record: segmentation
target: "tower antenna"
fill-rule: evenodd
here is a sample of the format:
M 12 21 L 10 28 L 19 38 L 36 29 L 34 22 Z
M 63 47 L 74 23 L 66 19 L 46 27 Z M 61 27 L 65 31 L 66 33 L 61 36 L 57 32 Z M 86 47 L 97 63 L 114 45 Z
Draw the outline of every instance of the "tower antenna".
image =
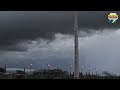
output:
M 74 63 L 75 61 L 74 70 L 74 79 L 79 79 L 80 66 L 79 65 L 79 50 L 78 43 L 79 45 L 78 38 L 78 28 L 79 30 L 78 23 L 78 12 L 75 12 L 74 15 L 74 40 L 75 48 L 74 46 L 75 50 L 74 52 L 75 56 L 75 60 Z

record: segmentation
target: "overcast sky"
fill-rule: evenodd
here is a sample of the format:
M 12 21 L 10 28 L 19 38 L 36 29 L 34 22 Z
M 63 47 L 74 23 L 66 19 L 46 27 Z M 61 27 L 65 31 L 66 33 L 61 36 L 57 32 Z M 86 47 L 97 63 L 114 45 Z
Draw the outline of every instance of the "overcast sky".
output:
M 1 11 L 0 14 L 0 49 L 7 50 L 17 50 L 21 51 L 26 49 L 24 48 L 10 46 L 25 40 L 33 40 L 37 38 L 41 38 L 50 39 L 48 40 L 54 39 L 54 34 L 57 33 L 62 33 L 71 34 L 73 33 L 74 17 L 74 12 L 70 11 L 32 11 Z M 102 28 L 119 28 L 120 26 L 119 24 L 120 20 L 118 20 L 118 23 L 113 25 L 111 25 L 108 23 L 107 16 L 109 13 L 110 12 L 90 11 L 79 11 L 79 26 L 80 30 L 93 29 L 101 29 L 102 31 Z M 120 12 L 116 12 L 119 14 L 120 14 Z M 85 29 L 82 29 L 83 28 Z
M 49 63 L 53 64 L 54 67 L 57 64 L 63 64 L 63 67 L 71 65 L 73 65 L 74 56 L 73 55 L 74 53 L 73 48 L 74 44 L 73 39 L 74 39 L 73 35 L 74 21 L 74 12 L 72 11 L 0 11 L 0 63 L 1 65 L 6 64 L 11 67 L 15 67 L 18 63 L 18 65 L 22 65 L 22 64 L 26 65 L 30 63 L 34 63 L 35 67 L 40 67 L 40 65 L 45 65 Z M 120 15 L 120 11 L 79 11 L 79 27 L 81 40 L 85 40 L 82 38 L 85 38 L 90 35 L 86 33 L 88 30 L 92 30 L 92 32 L 107 30 L 108 32 L 112 30 L 118 30 L 120 27 L 120 20 L 117 21 L 117 23 L 113 24 L 108 23 L 108 21 L 107 17 L 110 12 L 115 12 L 119 15 Z M 87 52 L 84 51 L 84 47 L 80 46 L 81 50 L 80 53 L 85 57 L 82 53 L 89 54 L 87 50 L 85 49 Z M 82 61 L 81 62 L 85 64 L 88 62 Z M 80 41 L 81 44 L 85 42 Z M 95 43 L 99 43 L 97 41 L 97 39 Z M 83 46 L 89 47 L 87 46 L 87 44 Z M 85 34 L 85 37 L 81 37 L 84 36 Z

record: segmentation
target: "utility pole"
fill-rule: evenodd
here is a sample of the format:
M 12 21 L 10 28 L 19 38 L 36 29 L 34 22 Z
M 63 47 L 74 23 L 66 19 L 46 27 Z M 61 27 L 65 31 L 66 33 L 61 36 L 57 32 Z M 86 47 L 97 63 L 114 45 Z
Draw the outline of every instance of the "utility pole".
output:
M 79 79 L 80 66 L 79 65 L 79 53 L 78 40 L 78 13 L 76 11 L 75 13 L 74 20 L 75 18 L 74 25 L 74 40 L 75 48 L 74 46 L 75 50 L 75 54 L 74 52 L 75 56 L 75 60 L 74 63 L 75 61 L 74 70 L 74 79 Z

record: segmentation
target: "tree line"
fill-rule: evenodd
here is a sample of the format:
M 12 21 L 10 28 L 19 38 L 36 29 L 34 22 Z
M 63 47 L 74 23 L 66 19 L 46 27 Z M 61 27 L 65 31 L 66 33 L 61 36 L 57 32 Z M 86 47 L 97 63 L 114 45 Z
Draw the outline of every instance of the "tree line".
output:
M 17 70 L 16 73 L 8 74 L 4 72 L 1 72 L 0 75 L 0 79 L 74 79 L 74 73 L 70 73 L 67 71 L 60 69 L 54 69 L 50 70 L 46 69 L 40 69 L 42 70 L 34 71 L 31 73 L 29 73 L 29 74 L 23 71 Z M 118 76 L 114 74 L 110 73 L 106 71 L 102 72 L 104 75 L 102 76 L 98 74 L 93 74 L 85 73 L 87 74 L 80 73 L 80 75 L 79 79 L 120 79 L 120 76 Z

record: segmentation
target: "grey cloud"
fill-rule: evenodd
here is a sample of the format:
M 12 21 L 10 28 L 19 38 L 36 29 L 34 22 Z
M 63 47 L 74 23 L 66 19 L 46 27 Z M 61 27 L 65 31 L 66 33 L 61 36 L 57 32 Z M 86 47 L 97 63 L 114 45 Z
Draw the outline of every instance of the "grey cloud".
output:
M 97 33 L 91 36 L 87 37 L 88 36 L 80 38 L 80 54 L 81 52 L 80 57 L 80 59 L 85 61 L 87 66 L 91 65 L 91 67 L 95 67 L 100 71 L 108 71 L 118 74 L 120 74 L 119 69 L 120 68 L 119 65 L 120 63 L 119 58 L 120 58 L 119 54 L 120 52 L 118 48 L 120 48 L 119 45 L 119 39 L 120 33 L 120 29 L 114 29 L 111 31 L 110 32 L 108 28 L 107 30 L 104 30 L 104 32 L 97 34 Z
M 12 52 L 14 51 L 9 51 L 3 55 L 0 55 L 1 59 L 0 57 L 0 63 L 3 65 L 7 64 L 8 67 L 17 67 L 15 66 L 22 68 L 23 68 L 23 66 L 29 67 L 27 66 L 31 63 L 33 64 L 33 68 L 37 68 L 35 69 L 42 68 L 46 68 L 48 63 L 49 64 L 53 65 L 52 66 L 52 68 L 56 68 L 57 65 L 60 64 L 60 67 L 64 69 L 69 69 L 69 67 L 72 63 L 73 64 L 72 58 L 73 52 L 73 48 L 72 50 L 73 44 L 70 43 L 73 43 L 73 36 L 67 35 L 57 34 L 55 35 L 56 39 L 48 44 L 46 40 L 35 40 L 30 43 L 23 44 L 27 46 L 25 47 L 28 47 L 28 50 L 27 51 L 19 52 L 16 51 Z M 42 43 L 39 43 L 40 42 Z
M 9 68 L 10 67 L 17 67 L 15 66 L 22 68 L 25 66 L 28 67 L 28 66 L 31 62 L 33 64 L 33 68 L 39 69 L 40 68 L 47 68 L 47 64 L 51 64 L 51 68 L 56 68 L 56 65 L 60 64 L 61 68 L 69 70 L 70 65 L 72 65 L 74 68 L 74 39 L 73 35 L 59 34 L 55 34 L 55 39 L 51 42 L 49 43 L 48 44 L 46 40 L 35 40 L 29 43 L 23 44 L 29 49 L 26 51 L 21 52 L 13 51 L 15 52 L 10 51 L 2 55 L 0 55 L 0 63 L 3 65 L 7 64 Z M 119 60 L 120 56 L 119 54 L 120 52 L 118 48 L 120 48 L 119 41 L 120 33 L 120 29 L 114 29 L 110 31 L 108 30 L 110 29 L 104 29 L 104 32 L 95 33 L 91 36 L 85 37 L 79 37 L 79 44 L 80 60 L 80 64 L 81 68 L 83 65 L 83 71 L 86 72 L 88 71 L 89 64 L 91 67 L 91 72 L 95 72 L 95 67 L 98 71 L 98 73 L 101 73 L 103 71 L 109 71 L 116 74 L 120 74 L 119 70 L 120 66 L 119 67 L 120 62 Z
M 0 49 L 5 50 L 19 50 L 17 51 L 21 50 L 22 51 L 22 47 L 12 48 L 17 45 L 16 44 L 25 40 L 33 40 L 37 38 L 42 38 L 50 40 L 53 40 L 55 37 L 55 33 L 62 33 L 69 34 L 73 34 L 73 28 L 74 24 L 73 11 L 1 11 L 0 14 Z M 80 30 L 85 30 L 87 31 L 89 29 L 100 29 L 102 30 L 104 28 L 119 28 L 120 26 L 119 27 L 120 20 L 115 24 L 108 24 L 107 16 L 111 11 L 107 12 L 107 11 L 86 11 L 79 11 L 79 26 Z M 120 12 L 116 11 L 119 15 L 120 13 Z M 23 51 L 25 50 L 24 48 Z

